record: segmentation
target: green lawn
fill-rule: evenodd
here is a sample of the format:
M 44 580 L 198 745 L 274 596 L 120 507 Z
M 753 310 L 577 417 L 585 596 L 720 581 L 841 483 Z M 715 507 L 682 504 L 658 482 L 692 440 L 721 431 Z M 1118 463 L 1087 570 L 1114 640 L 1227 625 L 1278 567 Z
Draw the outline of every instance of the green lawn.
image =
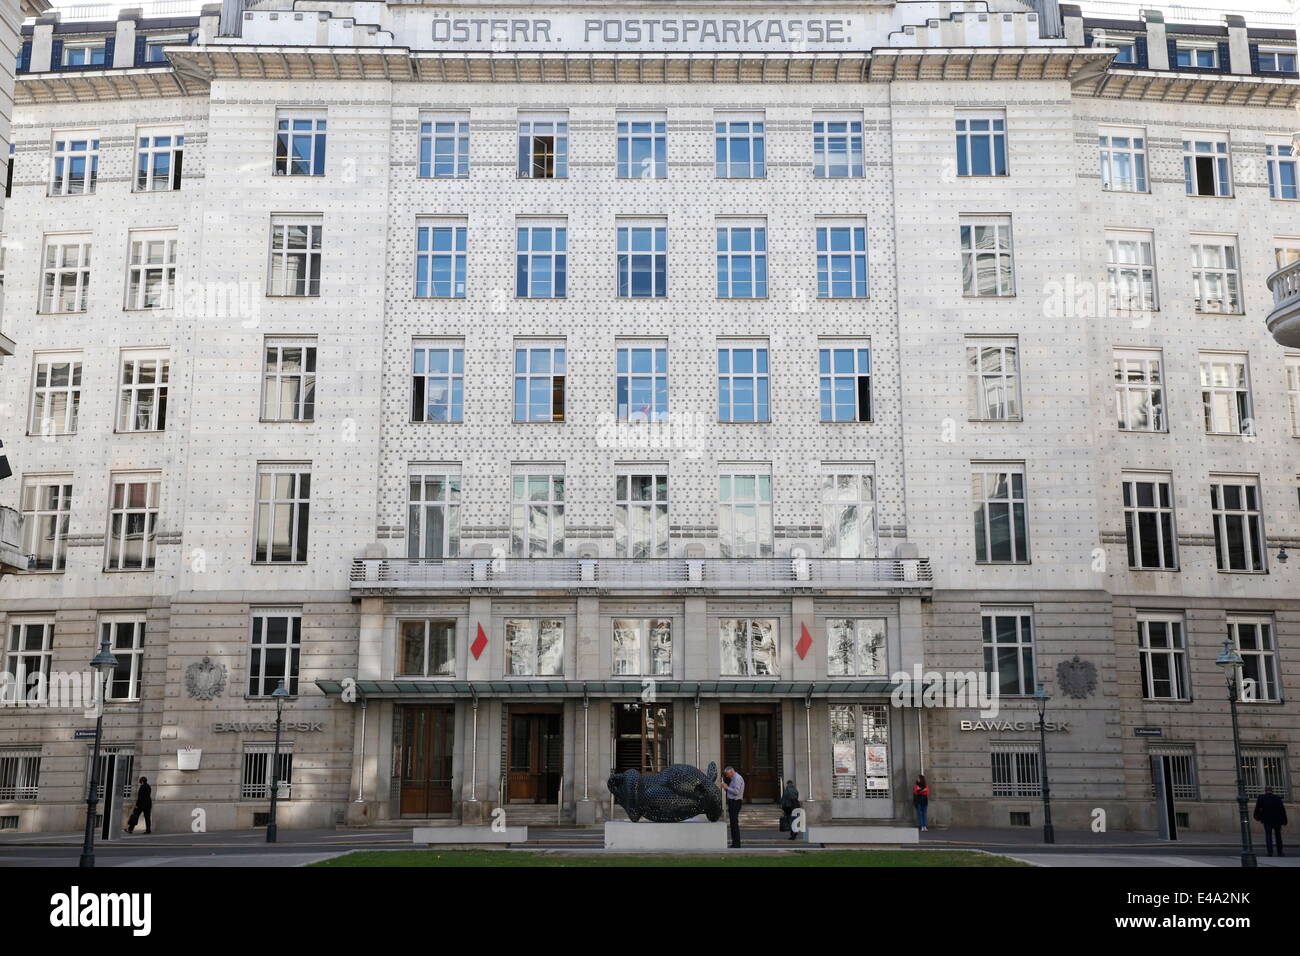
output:
M 761 855 L 727 856 L 723 854 L 683 856 L 669 855 L 600 854 L 584 855 L 498 849 L 432 850 L 360 851 L 311 865 L 319 867 L 618 867 L 629 866 L 676 867 L 1003 867 L 1028 865 L 1004 857 L 966 851 L 932 850 L 840 850 L 790 851 Z

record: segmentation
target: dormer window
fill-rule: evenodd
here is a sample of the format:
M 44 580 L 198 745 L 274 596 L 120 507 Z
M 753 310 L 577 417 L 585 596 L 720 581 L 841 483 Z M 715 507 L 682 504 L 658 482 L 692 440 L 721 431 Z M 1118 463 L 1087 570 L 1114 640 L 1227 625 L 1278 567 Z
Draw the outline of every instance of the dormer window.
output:
M 1218 69 L 1219 65 L 1217 44 L 1198 44 L 1178 42 L 1175 48 L 1175 66 L 1179 68 Z
M 169 46 L 182 46 L 189 45 L 189 35 L 170 35 L 166 36 L 148 37 L 145 42 L 145 64 L 159 64 L 168 62 L 163 50 Z
M 1297 54 L 1295 48 L 1270 48 L 1261 46 L 1258 51 L 1259 70 L 1261 73 L 1284 72 L 1294 73 L 1297 69 Z
M 102 66 L 106 64 L 106 43 L 102 38 L 97 40 L 73 43 L 65 41 L 63 48 L 62 65 L 74 67 L 93 66 Z

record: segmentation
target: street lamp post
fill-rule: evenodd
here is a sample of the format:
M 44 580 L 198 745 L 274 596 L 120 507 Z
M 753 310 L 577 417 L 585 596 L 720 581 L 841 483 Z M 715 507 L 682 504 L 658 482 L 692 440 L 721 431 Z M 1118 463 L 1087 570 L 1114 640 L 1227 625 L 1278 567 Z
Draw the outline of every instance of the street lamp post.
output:
M 1044 844 L 1054 844 L 1054 828 L 1052 823 L 1046 751 L 1045 722 L 1045 710 L 1050 697 L 1042 684 L 1038 684 L 1032 699 L 1036 705 L 1038 713 L 1038 726 L 1040 737 L 1040 775 L 1044 817 L 1043 832 Z
M 284 704 L 289 695 L 285 685 L 285 681 L 281 678 L 276 689 L 271 695 L 276 703 L 276 730 L 272 764 L 270 769 L 271 789 L 270 810 L 266 837 L 267 843 L 275 843 L 277 839 L 277 832 L 276 815 L 279 784 L 278 775 L 278 760 L 282 723 L 282 716 Z
M 1237 704 L 1238 696 L 1239 676 L 1243 660 L 1230 639 L 1225 639 L 1223 652 L 1215 662 L 1225 669 L 1232 725 L 1237 794 L 1241 834 L 1241 866 L 1247 868 L 1257 867 L 1257 859 L 1253 850 L 1248 813 L 1248 807 L 1243 770 Z
M 98 801 L 99 761 L 108 678 L 117 666 L 117 661 L 111 652 L 109 637 L 105 636 L 101 639 L 99 652 L 89 663 L 98 685 L 97 716 L 87 800 L 87 807 L 83 847 L 79 862 L 79 868 L 94 868 L 94 836 L 96 809 Z

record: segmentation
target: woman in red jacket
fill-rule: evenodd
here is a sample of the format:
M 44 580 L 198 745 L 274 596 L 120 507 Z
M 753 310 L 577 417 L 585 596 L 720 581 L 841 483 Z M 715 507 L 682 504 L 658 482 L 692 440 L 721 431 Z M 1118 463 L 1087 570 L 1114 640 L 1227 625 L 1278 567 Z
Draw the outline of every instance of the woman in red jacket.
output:
M 921 773 L 916 779 L 913 789 L 913 801 L 917 815 L 919 831 L 927 831 L 927 824 L 929 789 L 925 776 Z

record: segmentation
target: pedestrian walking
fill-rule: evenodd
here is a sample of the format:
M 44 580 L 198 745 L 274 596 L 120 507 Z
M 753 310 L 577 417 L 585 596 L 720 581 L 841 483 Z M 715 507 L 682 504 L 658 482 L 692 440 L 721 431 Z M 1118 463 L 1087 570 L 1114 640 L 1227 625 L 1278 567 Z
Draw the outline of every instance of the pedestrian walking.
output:
M 794 840 L 798 838 L 794 827 L 793 818 L 794 811 L 800 808 L 799 794 L 793 780 L 787 780 L 781 799 L 781 807 L 782 813 L 780 828 L 782 832 L 789 832 L 789 839 Z
M 151 821 L 152 803 L 151 788 L 146 777 L 142 776 L 139 780 L 139 785 L 135 805 L 129 817 L 126 832 L 132 834 L 142 815 L 143 816 L 147 834 L 152 834 Z
M 1278 857 L 1284 856 L 1282 837 L 1282 829 L 1288 822 L 1285 806 L 1281 798 L 1274 793 L 1271 786 L 1266 786 L 1264 791 L 1257 799 L 1253 815 L 1255 820 L 1261 823 L 1264 830 L 1267 855 L 1271 857 L 1274 853 L 1274 843 L 1276 843 Z

